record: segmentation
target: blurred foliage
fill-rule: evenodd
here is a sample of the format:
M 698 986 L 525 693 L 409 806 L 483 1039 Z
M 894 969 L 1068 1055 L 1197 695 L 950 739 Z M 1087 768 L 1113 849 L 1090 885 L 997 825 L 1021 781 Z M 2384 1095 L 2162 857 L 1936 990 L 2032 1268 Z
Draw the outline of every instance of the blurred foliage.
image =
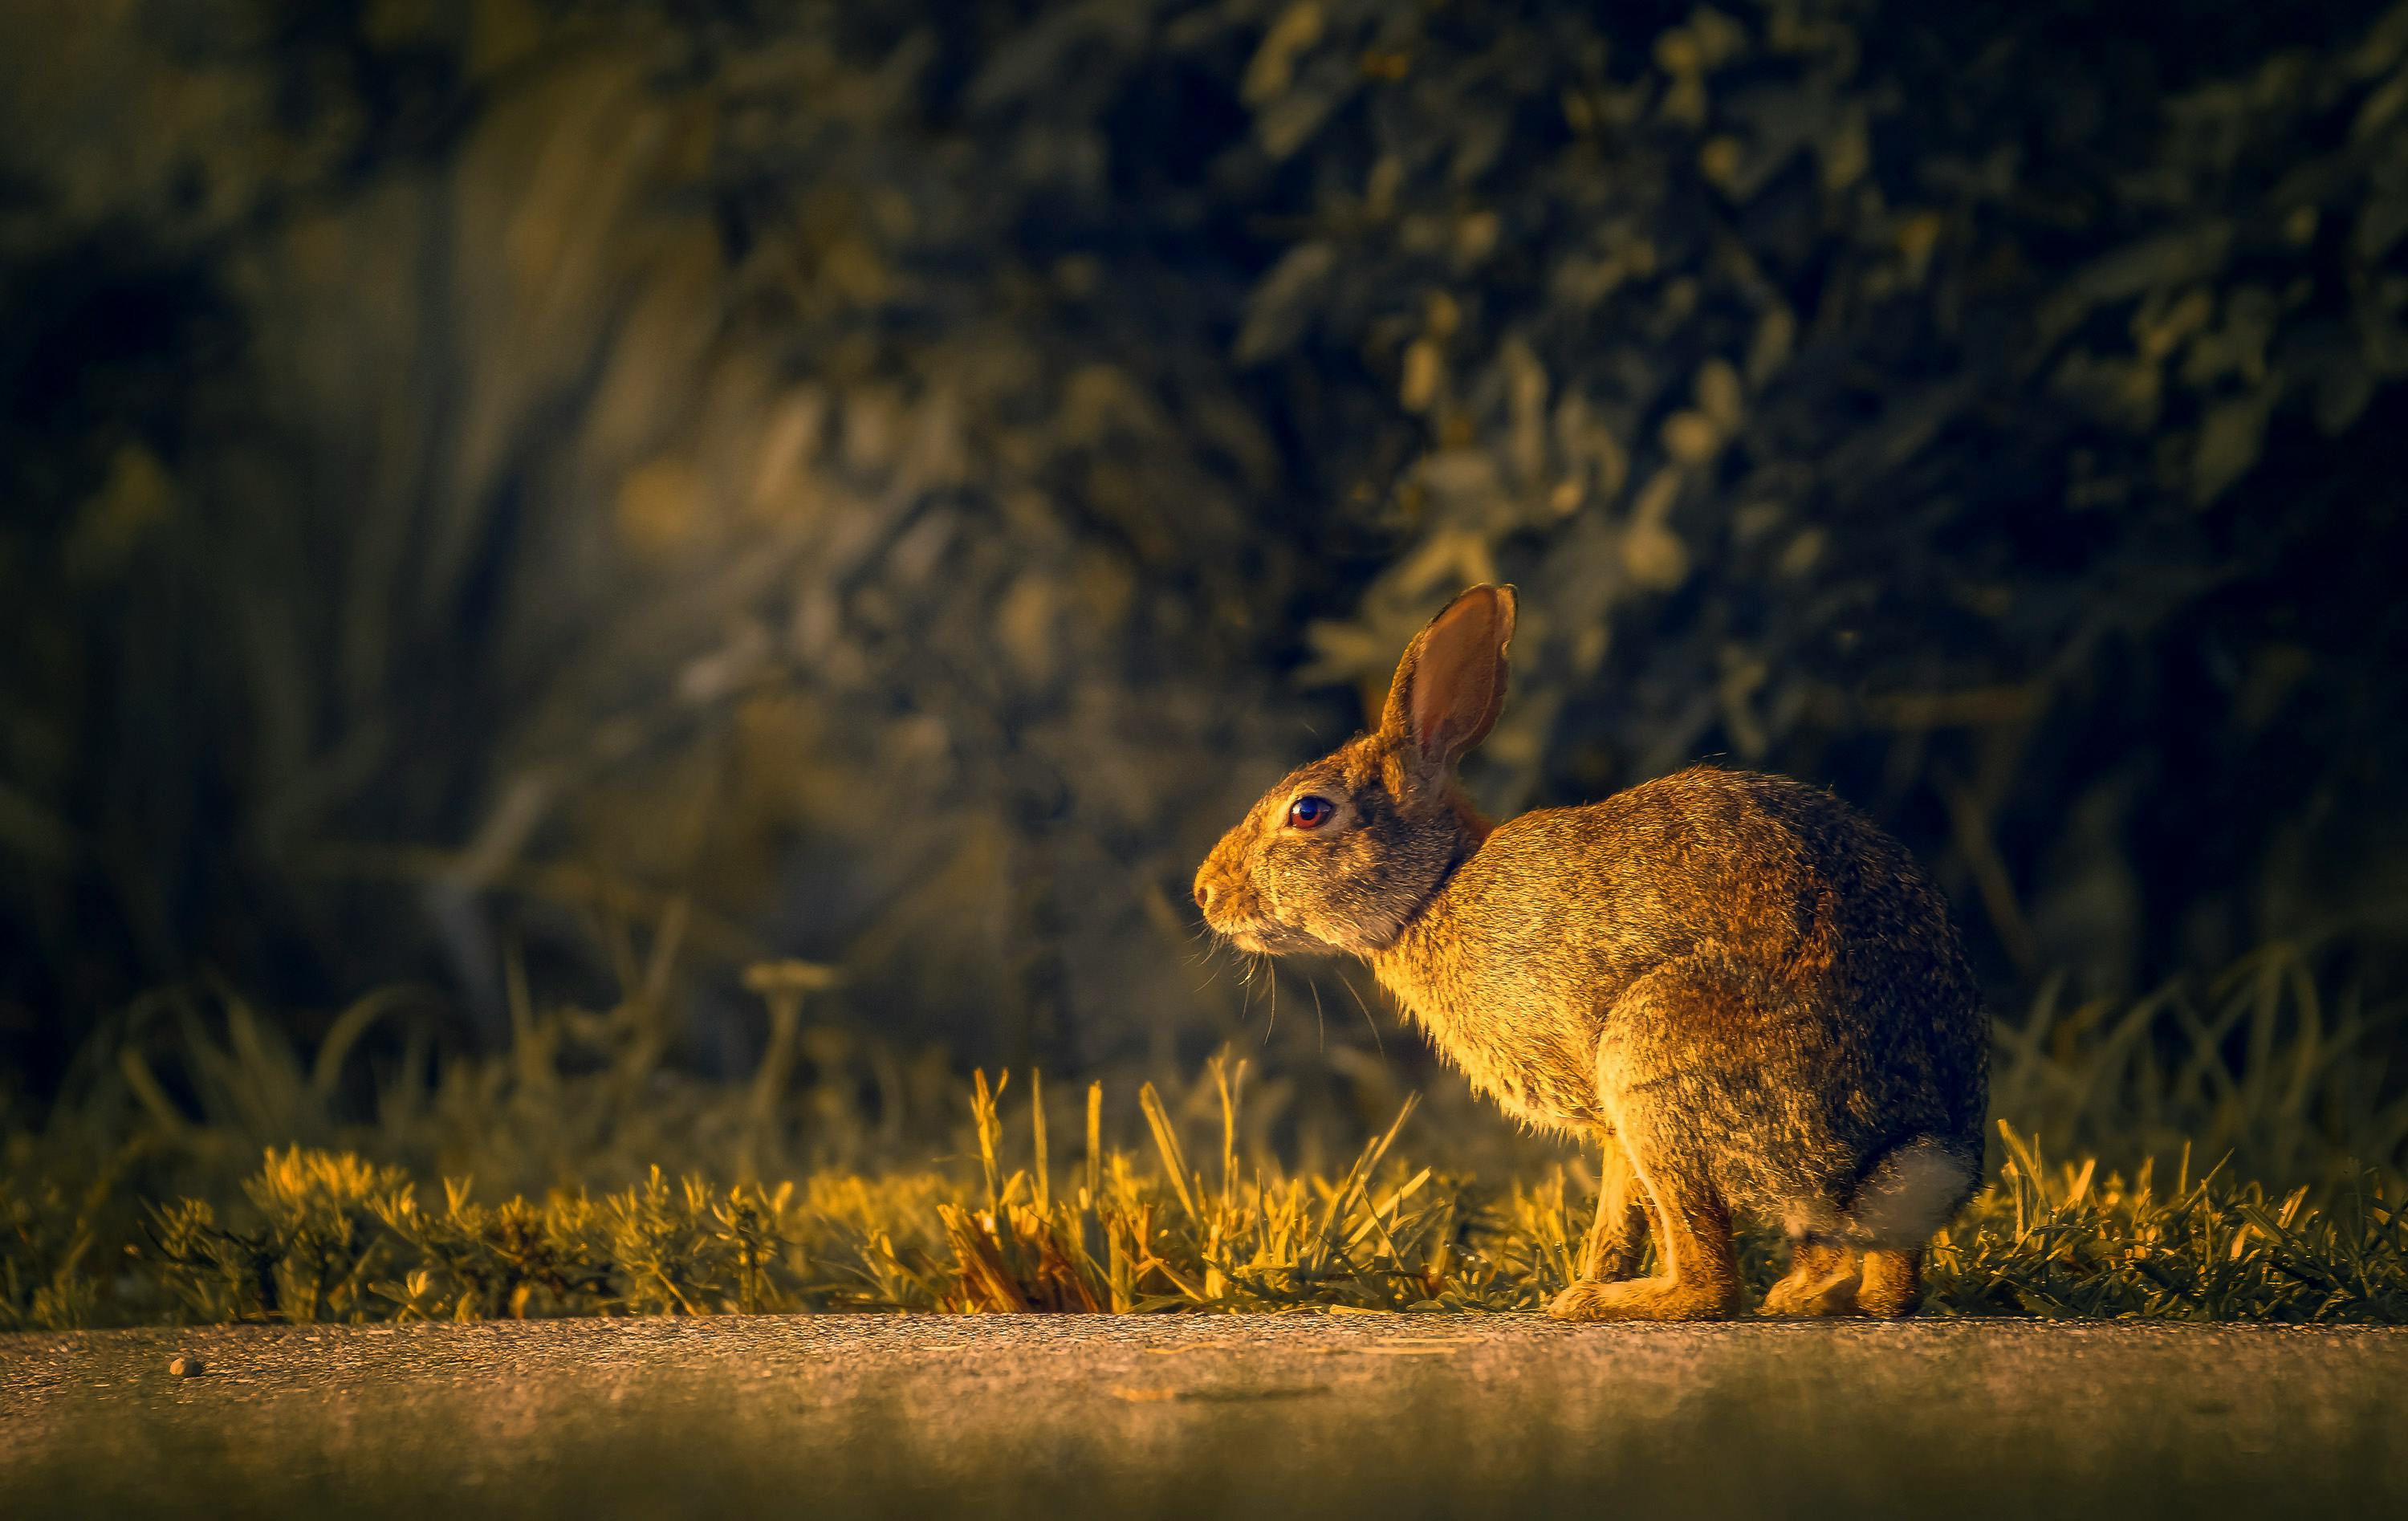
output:
M 1497 807 L 1583 799 L 1705 753 L 1826 781 L 1897 830 L 1942 872 L 1996 985 L 2063 970 L 2074 999 L 2114 999 L 2273 940 L 2308 944 L 2363 986 L 2396 976 L 2403 839 L 2398 447 L 2408 406 L 2408 15 L 2400 7 L 1423 4 L 1409 0 L 669 6 L 658 0 L 111 0 L 0 15 L 0 1043 L 47 1088 L 103 1014 L 202 969 L 304 1011 L 402 977 L 434 984 L 433 1046 L 510 1045 L 525 982 L 642 1013 L 610 1035 L 710 1072 L 751 1071 L 778 1036 L 735 977 L 770 953 L 839 965 L 833 1025 L 863 1051 L 892 1035 L 1058 1069 L 1193 1058 L 1231 1027 L 1240 996 L 1187 965 L 1184 880 L 1200 849 L 1268 776 L 1354 724 L 1408 631 L 1459 581 L 1500 574 L 1526 588 L 1514 699 L 1473 780 Z M 335 1030 L 306 1013 L 265 1012 L 320 1046 Z M 1291 1010 L 1338 974 L 1289 969 Z

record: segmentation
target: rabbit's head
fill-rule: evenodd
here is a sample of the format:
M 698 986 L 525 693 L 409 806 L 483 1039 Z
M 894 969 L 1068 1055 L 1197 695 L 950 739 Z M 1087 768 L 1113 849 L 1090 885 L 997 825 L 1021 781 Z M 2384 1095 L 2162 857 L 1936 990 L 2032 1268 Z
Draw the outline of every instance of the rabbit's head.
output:
M 1512 588 L 1483 584 L 1458 595 L 1407 647 L 1393 680 L 1378 729 L 1291 773 L 1263 796 L 1212 851 L 1196 877 L 1195 897 L 1212 930 L 1252 952 L 1374 952 L 1391 943 L 1460 862 L 1476 849 L 1490 828 L 1455 782 L 1455 765 L 1490 731 L 1502 708 L 1516 604 Z

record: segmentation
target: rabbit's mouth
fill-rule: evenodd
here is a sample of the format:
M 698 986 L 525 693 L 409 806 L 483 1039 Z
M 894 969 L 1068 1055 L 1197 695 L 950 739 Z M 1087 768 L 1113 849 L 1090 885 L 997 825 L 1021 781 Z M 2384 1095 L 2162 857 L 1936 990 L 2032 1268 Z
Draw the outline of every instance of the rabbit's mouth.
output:
M 1270 920 L 1252 920 L 1235 926 L 1214 926 L 1217 933 L 1239 950 L 1254 954 L 1280 954 L 1323 951 L 1329 949 L 1315 938 L 1298 929 Z

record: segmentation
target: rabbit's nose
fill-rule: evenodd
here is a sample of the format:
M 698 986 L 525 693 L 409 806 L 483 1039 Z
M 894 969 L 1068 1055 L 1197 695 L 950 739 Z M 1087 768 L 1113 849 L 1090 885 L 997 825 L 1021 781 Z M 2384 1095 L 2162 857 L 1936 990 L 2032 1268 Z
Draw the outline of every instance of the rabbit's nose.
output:
M 1209 914 L 1215 896 L 1213 886 L 1199 878 L 1194 888 L 1194 897 L 1200 909 Z

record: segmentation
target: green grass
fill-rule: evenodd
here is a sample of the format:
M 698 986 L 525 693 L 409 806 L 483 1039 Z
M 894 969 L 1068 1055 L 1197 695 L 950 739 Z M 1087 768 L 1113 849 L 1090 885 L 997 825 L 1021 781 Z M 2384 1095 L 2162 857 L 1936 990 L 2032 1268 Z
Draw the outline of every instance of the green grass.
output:
M 0 1329 L 173 1321 L 346 1321 L 583 1314 L 859 1311 L 1532 1311 L 1566 1284 L 1589 1218 L 1595 1180 L 1585 1157 L 1516 1137 L 1454 1083 L 1398 1101 L 1378 1064 L 1356 1062 L 1354 1087 L 1306 1098 L 1295 1072 L 1264 1080 L 1225 1053 L 1192 1082 L 1043 1086 L 1034 1075 L 963 1085 L 932 1055 L 906 1059 L 866 1038 L 807 1026 L 792 993 L 775 1000 L 767 1058 L 747 1083 L 704 1083 L 667 1068 L 668 1012 L 640 996 L 604 1011 L 536 1007 L 521 988 L 509 1051 L 433 1059 L 399 995 L 368 999 L 339 1017 L 308 1057 L 231 995 L 162 994 L 96 1042 L 69 1092 L 39 1116 L 0 1114 Z M 1929 1313 L 2408 1323 L 2407 1107 L 2380 1055 L 2402 1045 L 2397 1007 L 2321 998 L 2299 954 L 2279 946 L 2198 987 L 2172 986 L 2128 1007 L 2064 1007 L 2050 997 L 2000 1028 L 1992 1181 L 1933 1249 Z M 1776 1271 L 1777 1242 L 1753 1234 L 1742 1244 L 1758 1287 Z M 397 1056 L 359 1058 L 377 1034 L 398 1035 Z
M 1153 1144 L 1142 1154 L 1101 1144 L 1102 1085 L 1087 1089 L 1085 1138 L 1067 1166 L 1055 1159 L 1042 1103 L 1026 1105 L 1023 1144 L 1009 1143 L 999 1096 L 980 1077 L 972 1099 L 980 1144 L 976 1175 L 927 1169 L 873 1177 L 832 1171 L 772 1186 L 651 1175 L 627 1188 L 477 1202 L 465 1181 L 421 1191 L 403 1170 L 345 1152 L 271 1150 L 230 1210 L 195 1198 L 142 1206 L 139 1233 L 114 1242 L 94 1227 L 113 1199 L 50 1191 L 0 1196 L 7 1237 L 0 1325 L 46 1328 L 127 1319 L 313 1322 L 578 1314 L 897 1310 L 983 1313 L 1338 1310 L 1408 1312 L 1536 1310 L 1570 1279 L 1590 1200 L 1564 1166 L 1501 1186 L 1440 1171 L 1400 1154 L 1412 1105 L 1335 1175 L 1292 1175 L 1238 1150 L 1242 1064 L 1214 1063 L 1211 1082 L 1226 1105 L 1211 1152 L 1199 1163 L 1153 1084 L 1138 1095 Z M 2000 1126 L 2009 1155 L 1997 1181 L 1935 1244 L 1931 1311 L 1944 1314 L 2408 1322 L 2408 1219 L 2396 1186 L 2371 1173 L 2315 1200 L 2306 1184 L 2281 1195 L 2215 1175 L 2159 1182 L 2042 1161 L 2035 1143 Z M 1751 1235 L 1746 1257 L 1759 1285 L 1772 1274 L 1773 1242 Z

